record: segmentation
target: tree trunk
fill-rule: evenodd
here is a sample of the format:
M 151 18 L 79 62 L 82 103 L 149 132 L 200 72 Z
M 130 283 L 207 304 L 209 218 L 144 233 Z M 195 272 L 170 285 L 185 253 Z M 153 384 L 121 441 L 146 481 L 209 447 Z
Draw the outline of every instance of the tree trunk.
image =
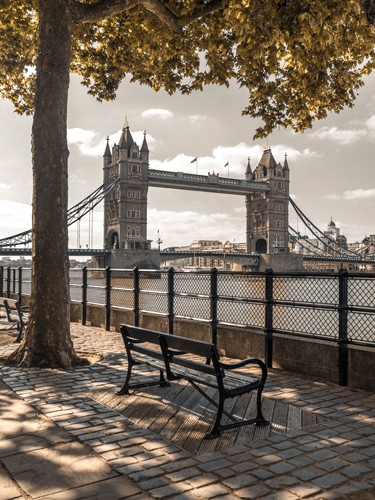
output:
M 33 181 L 33 216 L 32 225 L 33 233 L 31 311 L 25 338 L 15 353 L 8 358 L 8 363 L 24 366 L 53 367 L 70 367 L 78 361 L 70 335 L 70 301 L 67 212 L 68 182 L 67 111 L 69 80 L 69 71 L 72 54 L 72 21 L 68 0 L 38 0 L 39 20 L 39 45 L 35 100 L 35 110 L 32 131 Z

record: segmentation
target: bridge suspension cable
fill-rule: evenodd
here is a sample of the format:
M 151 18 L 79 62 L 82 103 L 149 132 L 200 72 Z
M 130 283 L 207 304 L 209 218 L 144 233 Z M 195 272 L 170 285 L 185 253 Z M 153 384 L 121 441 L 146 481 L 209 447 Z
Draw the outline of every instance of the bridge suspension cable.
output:
M 67 221 L 69 226 L 83 218 L 87 213 L 92 211 L 114 188 L 119 182 L 119 178 L 118 178 L 107 186 L 103 184 L 85 198 L 75 205 L 70 208 L 67 213 Z M 0 239 L 0 248 L 11 247 L 30 244 L 32 240 L 32 230 L 30 229 L 12 236 Z
M 318 241 L 322 243 L 324 248 L 331 249 L 336 255 L 337 253 L 341 256 L 345 255 L 349 257 L 354 257 L 358 258 L 358 253 L 343 248 L 339 246 L 337 242 L 328 235 L 320 230 L 302 211 L 290 197 L 289 202 L 294 209 L 296 213 L 299 218 L 305 225 Z M 318 245 L 314 245 L 309 240 L 309 247 L 311 245 L 317 247 L 321 251 Z M 297 234 L 300 235 L 299 231 Z

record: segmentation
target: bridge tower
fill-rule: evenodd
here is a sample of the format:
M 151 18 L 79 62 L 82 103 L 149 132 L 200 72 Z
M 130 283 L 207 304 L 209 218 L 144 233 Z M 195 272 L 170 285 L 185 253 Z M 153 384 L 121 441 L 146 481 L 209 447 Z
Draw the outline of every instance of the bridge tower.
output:
M 246 172 L 246 180 L 267 182 L 270 190 L 262 193 L 258 192 L 246 196 L 246 223 L 247 251 L 260 253 L 259 271 L 271 268 L 275 271 L 282 272 L 299 271 L 303 270 L 303 259 L 301 255 L 297 255 L 289 252 L 288 240 L 289 210 L 289 192 L 290 172 L 286 154 L 283 165 L 275 161 L 271 149 L 267 146 L 258 165 L 252 172 L 249 161 Z
M 113 267 L 126 268 L 137 266 L 144 268 L 158 268 L 160 264 L 159 252 L 151 250 L 151 241 L 147 239 L 147 206 L 148 184 L 149 150 L 145 132 L 141 148 L 134 142 L 127 120 L 123 127 L 120 139 L 118 144 L 114 144 L 111 152 L 107 138 L 107 143 L 103 157 L 103 182 L 106 187 L 119 177 L 119 184 L 109 194 L 105 199 L 104 206 L 104 249 L 111 249 L 111 260 L 105 263 Z

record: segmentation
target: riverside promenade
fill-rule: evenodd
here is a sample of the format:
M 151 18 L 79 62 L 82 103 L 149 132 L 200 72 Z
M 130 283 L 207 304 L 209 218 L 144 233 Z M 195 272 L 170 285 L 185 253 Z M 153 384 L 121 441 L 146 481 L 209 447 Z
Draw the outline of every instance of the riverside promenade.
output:
M 266 434 L 259 433 L 249 426 L 234 437 L 232 431 L 223 432 L 218 440 L 200 441 L 199 452 L 189 450 L 190 441 L 200 432 L 192 432 L 191 440 L 181 441 L 181 433 L 168 434 L 168 429 L 181 414 L 176 413 L 165 426 L 155 425 L 153 408 L 164 404 L 169 408 L 172 402 L 158 386 L 138 396 L 120 397 L 114 395 L 124 380 L 126 358 L 120 334 L 73 323 L 71 329 L 76 350 L 90 359 L 91 365 L 68 370 L 22 369 L 0 365 L 0 500 L 21 499 L 109 499 L 228 499 L 375 499 L 375 394 L 311 380 L 275 369 L 270 370 L 264 394 L 264 411 L 267 418 L 271 416 L 272 425 Z M 208 409 L 196 410 L 201 404 L 189 396 L 179 405 L 187 407 L 186 420 L 192 413 L 191 428 L 198 429 Z M 0 343 L 0 357 L 10 353 L 16 346 L 9 334 Z

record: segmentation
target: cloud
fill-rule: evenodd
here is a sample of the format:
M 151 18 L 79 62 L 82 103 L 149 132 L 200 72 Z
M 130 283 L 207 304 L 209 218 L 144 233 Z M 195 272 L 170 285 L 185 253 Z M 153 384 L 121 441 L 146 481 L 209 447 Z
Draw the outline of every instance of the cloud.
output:
M 375 190 L 373 187 L 372 189 L 368 189 L 364 190 L 365 189 L 348 190 L 344 192 L 343 198 L 346 200 L 368 200 L 375 199 Z
M 364 189 L 346 190 L 342 195 L 334 194 L 329 194 L 323 197 L 334 201 L 343 200 L 356 201 L 375 200 L 375 187 L 370 189 Z
M 106 137 L 95 131 L 79 128 L 72 128 L 68 130 L 67 136 L 69 145 L 76 145 L 82 155 L 93 157 L 102 157 L 104 153 L 106 145 Z M 109 140 L 110 148 L 114 144 L 119 142 L 122 132 L 121 128 L 109 136 Z M 130 131 L 135 142 L 141 147 L 144 136 L 144 131 Z M 151 150 L 156 141 L 150 134 L 146 134 L 147 142 Z
M 141 116 L 144 118 L 155 118 L 163 120 L 166 120 L 174 117 L 174 113 L 169 110 L 161 108 L 152 108 L 154 109 L 149 109 L 144 111 Z
M 32 224 L 32 210 L 31 205 L 7 200 L 0 200 L 0 223 L 1 233 L 0 238 L 5 238 L 30 229 Z
M 335 194 L 329 194 L 323 197 L 326 199 L 336 201 L 336 200 L 340 200 L 342 198 L 339 195 Z
M 362 128 L 358 129 L 340 129 L 335 126 L 333 127 L 323 127 L 309 134 L 309 137 L 320 140 L 330 140 L 338 143 L 342 145 L 352 144 L 358 141 L 362 138 L 368 136 L 368 130 Z M 374 124 L 374 131 L 375 129 L 375 122 Z
M 211 156 L 198 156 L 197 163 L 190 163 L 195 157 L 184 154 L 180 154 L 170 159 L 163 160 L 150 159 L 150 168 L 161 170 L 167 170 L 178 171 L 190 173 L 195 173 L 198 169 L 198 174 L 205 175 L 209 172 L 214 171 L 222 176 L 237 177 L 243 178 L 247 167 L 248 158 L 250 158 L 252 168 L 256 167 L 263 153 L 263 149 L 260 145 L 252 146 L 242 142 L 234 146 L 218 146 L 213 148 Z M 307 157 L 313 157 L 320 156 L 316 152 L 306 149 L 301 151 L 282 145 L 274 145 L 271 150 L 277 163 L 278 162 L 283 163 L 285 153 L 287 153 L 289 162 L 296 162 Z M 228 163 L 227 167 L 224 166 Z
M 195 115 L 191 115 L 190 114 L 189 119 L 192 125 L 200 125 L 207 121 L 208 118 L 209 120 L 209 117 L 204 115 L 197 114 Z

